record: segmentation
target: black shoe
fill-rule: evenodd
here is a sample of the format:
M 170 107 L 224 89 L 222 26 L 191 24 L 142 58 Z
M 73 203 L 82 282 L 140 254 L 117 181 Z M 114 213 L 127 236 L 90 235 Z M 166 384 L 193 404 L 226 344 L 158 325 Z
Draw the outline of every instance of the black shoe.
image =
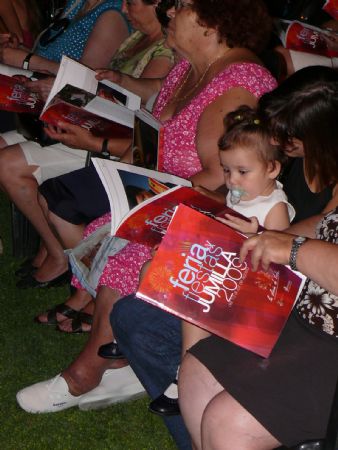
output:
M 16 283 L 16 287 L 22 289 L 30 288 L 59 287 L 69 283 L 71 279 L 71 272 L 67 270 L 67 271 L 52 280 L 40 282 L 34 278 L 33 274 L 29 274 L 25 277 L 20 280 Z
M 148 407 L 149 411 L 155 414 L 162 416 L 169 416 L 178 415 L 180 414 L 180 410 L 178 400 L 178 398 L 170 398 L 165 395 L 166 394 L 161 394 L 161 395 L 151 402 Z
M 21 278 L 23 278 L 29 275 L 32 275 L 37 269 L 37 267 L 33 266 L 32 262 L 33 260 L 33 258 L 29 258 L 24 261 L 15 272 L 15 276 Z
M 125 358 L 124 354 L 120 351 L 117 343 L 115 342 L 110 342 L 110 343 L 100 346 L 98 352 L 98 356 L 99 356 L 106 359 L 121 359 Z

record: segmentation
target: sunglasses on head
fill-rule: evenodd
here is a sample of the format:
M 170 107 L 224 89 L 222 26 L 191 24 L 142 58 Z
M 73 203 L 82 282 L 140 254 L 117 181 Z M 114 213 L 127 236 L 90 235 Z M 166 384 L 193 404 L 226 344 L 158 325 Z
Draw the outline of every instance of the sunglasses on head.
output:
M 177 10 L 187 7 L 191 7 L 193 4 L 190 2 L 189 2 L 182 0 L 175 0 L 174 6 L 176 10 Z
M 46 30 L 41 36 L 39 40 L 39 44 L 43 47 L 44 47 L 48 45 L 54 41 L 68 28 L 70 21 L 67 17 L 62 17 L 64 18 L 59 18 L 54 21 Z

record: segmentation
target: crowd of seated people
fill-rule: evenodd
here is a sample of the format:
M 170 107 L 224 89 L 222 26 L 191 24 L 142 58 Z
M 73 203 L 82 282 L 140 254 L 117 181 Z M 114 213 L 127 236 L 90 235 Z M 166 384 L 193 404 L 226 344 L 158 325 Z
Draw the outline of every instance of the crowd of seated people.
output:
M 143 104 L 156 97 L 151 113 L 164 124 L 164 156 L 160 170 L 189 180 L 202 193 L 236 208 L 222 192 L 223 184 L 230 192 L 234 152 L 245 154 L 245 162 L 258 161 L 258 175 L 250 181 L 243 180 L 251 170 L 242 170 L 235 184 L 246 186 L 241 203 L 259 196 L 271 196 L 281 188 L 275 181 L 286 155 L 289 160 L 281 175 L 286 195 L 278 193 L 270 211 L 258 219 L 251 217 L 250 228 L 230 217 L 225 218 L 225 224 L 256 235 L 258 222 L 270 230 L 249 238 L 240 250 L 242 261 L 248 254 L 255 269 L 260 262 L 266 270 L 271 263 L 290 264 L 308 278 L 278 343 L 265 365 L 260 357 L 220 338 L 183 327 L 183 344 L 180 320 L 137 299 L 134 294 L 152 256 L 152 247 L 130 242 L 114 257 L 109 257 L 99 280 L 95 297 L 89 293 L 77 278 L 72 279 L 73 291 L 68 299 L 36 317 L 37 322 L 57 325 L 58 329 L 67 332 L 90 332 L 82 351 L 67 368 L 53 378 L 22 389 L 17 395 L 18 404 L 29 413 L 53 412 L 76 406 L 89 409 L 133 398 L 146 390 L 153 400 L 149 410 L 162 415 L 179 449 L 233 449 L 264 450 L 324 437 L 338 373 L 338 360 L 336 356 L 338 289 L 335 282 L 338 174 L 335 123 L 338 111 L 338 75 L 334 69 L 319 65 L 297 71 L 279 85 L 258 56 L 268 45 L 273 22 L 263 1 L 197 0 L 126 0 L 68 0 L 64 12 L 68 22 L 59 35 L 51 26 L 44 47 L 41 42 L 32 53 L 22 47 L 20 33 L 2 44 L 0 55 L 3 63 L 48 73 L 48 78 L 26 83 L 45 99 L 53 81 L 62 54 L 66 54 L 97 70 L 97 78 L 111 80 L 141 96 Z M 111 220 L 109 201 L 93 166 L 83 167 L 88 151 L 99 154 L 104 151 L 124 162 L 131 162 L 130 140 L 98 138 L 83 128 L 61 122 L 45 129 L 45 135 L 56 143 L 48 147 L 49 157 L 37 142 L 28 140 L 16 131 L 1 135 L 0 166 L 0 186 L 28 218 L 42 237 L 39 253 L 18 271 L 18 288 L 54 286 L 68 279 L 68 262 L 63 249 L 73 247 Z M 85 36 L 77 36 L 76 55 L 72 53 L 76 26 L 82 19 L 88 22 Z M 255 156 L 239 143 L 245 134 L 258 152 Z M 315 406 L 308 394 L 314 382 L 317 386 Z M 304 383 L 304 372 L 310 374 Z

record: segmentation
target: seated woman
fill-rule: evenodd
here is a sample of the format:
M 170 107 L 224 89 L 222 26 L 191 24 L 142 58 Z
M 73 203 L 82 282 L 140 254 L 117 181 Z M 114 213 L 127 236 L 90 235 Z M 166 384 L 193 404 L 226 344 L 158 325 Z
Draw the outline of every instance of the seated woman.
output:
M 2 43 L 9 42 L 13 43 L 17 41 L 21 45 L 29 49 L 32 48 L 36 36 L 40 30 L 41 18 L 41 12 L 35 0 L 30 0 L 29 2 L 26 0 L 3 0 L 0 5 L 0 28 L 1 32 L 6 34 L 1 36 Z
M 19 281 L 19 287 L 31 287 L 43 285 L 52 280 L 62 275 L 68 268 L 67 261 L 63 252 L 63 248 L 48 225 L 37 200 L 37 189 L 39 184 L 49 178 L 61 174 L 66 173 L 84 166 L 87 152 L 57 144 L 47 148 L 41 148 L 37 143 L 29 141 L 15 146 L 10 146 L 0 151 L 0 178 L 2 187 L 13 201 L 32 223 L 39 233 L 47 251 L 40 253 L 33 263 L 34 267 L 38 269 L 34 276 L 29 276 L 27 281 Z M 173 56 L 171 51 L 164 47 L 161 26 L 156 17 L 155 10 L 157 2 L 153 0 L 136 0 L 125 9 L 132 23 L 139 28 L 116 53 L 111 62 L 120 70 L 136 76 L 157 77 L 165 76 L 173 64 Z M 59 277 L 54 284 L 61 282 Z M 4 137 L 8 140 L 9 132 Z
M 203 0 L 196 0 L 190 4 L 177 3 L 177 9 L 171 8 L 168 12 L 170 19 L 167 41 L 184 59 L 176 65 L 164 81 L 154 109 L 154 115 L 164 123 L 164 157 L 163 170 L 190 179 L 194 185 L 201 185 L 212 190 L 223 184 L 223 171 L 220 165 L 218 153 L 218 140 L 223 130 L 223 118 L 226 113 L 243 104 L 254 106 L 261 95 L 274 87 L 276 83 L 267 70 L 262 67 L 254 52 L 267 39 L 269 32 L 269 19 L 262 1 L 254 1 L 249 11 L 245 6 L 247 1 L 213 0 L 212 7 Z M 57 392 L 63 400 L 57 405 L 53 404 L 50 380 L 22 390 L 17 397 L 20 406 L 30 412 L 40 412 L 55 411 L 73 406 L 85 401 L 89 403 L 110 401 L 111 393 L 110 378 L 116 370 L 103 374 L 112 364 L 97 355 L 98 347 L 112 340 L 108 317 L 114 303 L 123 295 L 135 291 L 138 283 L 138 274 L 142 265 L 150 257 L 150 247 L 129 244 L 115 257 L 110 259 L 101 278 L 101 286 L 97 295 L 92 330 L 87 344 L 75 361 L 52 381 L 52 392 Z M 141 80 L 135 81 L 123 76 L 123 83 L 145 85 L 147 93 L 151 95 L 161 81 Z M 67 134 L 54 133 L 67 142 Z M 98 391 L 93 390 L 100 382 L 104 383 L 97 387 Z M 120 360 L 120 366 L 127 363 Z M 100 222 L 108 221 L 107 217 Z
M 334 328 L 336 322 L 329 317 L 335 310 L 336 296 L 317 297 L 325 290 L 314 286 L 312 281 L 308 281 L 298 306 L 300 312 L 304 319 L 310 314 L 315 324 L 322 324 L 331 335 L 326 340 L 316 333 L 308 340 L 313 331 L 304 329 L 302 324 L 294 326 L 295 318 L 290 318 L 290 323 L 282 334 L 282 339 L 263 366 L 261 358 L 215 337 L 202 342 L 191 350 L 216 375 L 218 382 L 196 359 L 189 355 L 190 362 L 204 374 L 208 387 L 214 384 L 221 392 L 225 388 L 253 413 L 282 444 L 293 445 L 302 441 L 323 437 L 337 377 L 337 353 Z M 259 109 L 272 124 L 271 133 L 290 157 L 295 158 L 297 168 L 305 171 L 305 179 L 313 193 L 303 188 L 301 183 L 302 173 L 291 177 L 288 192 L 293 189 L 296 209 L 299 216 L 308 219 L 292 225 L 289 230 L 293 235 L 280 235 L 280 246 L 275 240 L 276 234 L 267 233 L 257 248 L 257 252 L 264 251 L 268 262 L 275 253 L 268 254 L 268 249 L 279 250 L 280 259 L 274 258 L 275 262 L 287 264 L 294 235 L 314 236 L 315 226 L 327 212 L 334 210 L 338 204 L 337 182 L 338 178 L 337 129 L 335 125 L 338 109 L 338 75 L 332 68 L 310 67 L 296 73 L 275 90 L 261 99 Z M 175 375 L 180 356 L 181 335 L 178 319 L 135 298 L 129 297 L 118 302 L 112 313 L 112 324 L 119 346 L 151 396 L 156 398 Z M 300 247 L 297 268 L 335 295 L 334 281 L 324 285 L 320 270 L 319 259 L 329 282 L 334 262 L 325 260 L 325 247 L 329 259 L 335 251 L 335 245 L 311 240 Z M 183 396 L 183 405 L 186 422 L 197 444 L 200 438 L 200 415 L 206 403 L 194 405 L 194 401 L 207 402 L 211 399 L 209 393 L 202 398 L 195 393 L 206 392 L 195 385 L 190 391 L 187 370 L 183 376 L 183 390 L 179 391 L 181 409 Z M 278 442 L 270 436 L 265 447 L 251 447 L 240 441 L 236 444 L 223 436 L 221 448 L 272 448 L 278 446 Z M 183 425 L 178 417 L 165 419 L 173 435 L 178 424 Z M 319 393 L 314 402 L 308 395 L 310 388 L 307 384 L 311 379 Z M 284 336 L 289 337 L 288 330 L 296 331 L 297 337 L 293 343 L 284 344 Z M 199 414 L 195 423 L 188 410 L 188 395 L 191 410 L 198 410 Z M 307 252 L 306 245 L 310 251 L 315 247 L 324 249 L 324 255 L 315 250 L 311 257 Z M 324 228 L 326 237 L 336 239 L 330 227 Z M 291 348 L 304 352 L 300 363 Z M 275 368 L 281 379 L 273 381 L 271 372 Z M 235 405 L 234 418 L 238 410 L 238 404 L 229 398 L 229 404 Z M 333 352 L 326 362 L 322 360 L 328 352 Z M 321 347 L 324 354 L 317 359 L 317 352 Z M 218 405 L 226 411 L 227 406 L 220 401 Z M 217 431 L 229 429 L 220 424 Z M 304 343 L 304 350 L 297 346 L 297 342 Z M 238 398 L 237 387 L 244 394 Z M 331 216 L 331 225 L 336 219 L 336 215 Z M 195 372 L 190 381 L 198 379 Z M 185 437 L 183 431 L 176 439 Z M 207 351 L 212 361 L 207 362 Z M 319 120 L 324 126 L 318 129 Z M 283 387 L 292 389 L 289 394 Z M 207 408 L 204 414 L 210 419 Z M 224 392 L 219 399 L 229 395 Z M 244 418 L 249 417 L 244 410 Z M 324 197 L 327 205 L 323 207 Z M 269 240 L 271 247 L 265 245 Z M 223 445 L 229 441 L 229 447 Z

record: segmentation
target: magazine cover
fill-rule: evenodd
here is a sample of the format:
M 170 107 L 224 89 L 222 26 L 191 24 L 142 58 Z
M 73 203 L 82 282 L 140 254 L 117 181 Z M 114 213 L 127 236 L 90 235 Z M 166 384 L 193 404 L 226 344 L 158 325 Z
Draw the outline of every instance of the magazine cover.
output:
M 241 264 L 239 257 L 239 251 L 245 237 L 223 224 L 184 205 L 179 205 L 145 277 L 138 288 L 137 296 L 142 299 L 228 340 L 263 357 L 269 356 L 285 324 L 304 281 L 304 277 L 300 276 L 287 267 L 279 265 L 271 265 L 268 271 L 259 270 L 254 273 L 250 268 L 249 258 Z
M 108 138 L 122 138 L 131 139 L 132 135 L 132 129 L 129 125 L 133 125 L 133 112 L 110 101 L 102 98 L 98 100 L 96 96 L 82 89 L 67 84 L 52 100 L 41 115 L 40 119 L 49 124 L 56 125 L 60 121 L 64 121 L 71 124 L 78 125 L 90 131 L 96 136 Z M 107 108 L 107 114 L 104 113 Z
M 329 57 L 334 57 L 338 56 L 338 52 L 332 50 L 328 48 L 327 39 L 331 32 L 330 31 L 321 29 L 298 21 L 294 21 L 288 26 L 285 37 L 285 47 L 292 50 L 316 54 Z
M 336 20 L 338 20 L 338 0 L 327 0 L 324 5 L 322 9 L 330 15 Z
M 41 113 L 44 103 L 37 93 L 34 93 L 19 80 L 14 77 L 0 74 L 0 109 L 3 110 L 21 113 L 30 113 L 38 115 Z

